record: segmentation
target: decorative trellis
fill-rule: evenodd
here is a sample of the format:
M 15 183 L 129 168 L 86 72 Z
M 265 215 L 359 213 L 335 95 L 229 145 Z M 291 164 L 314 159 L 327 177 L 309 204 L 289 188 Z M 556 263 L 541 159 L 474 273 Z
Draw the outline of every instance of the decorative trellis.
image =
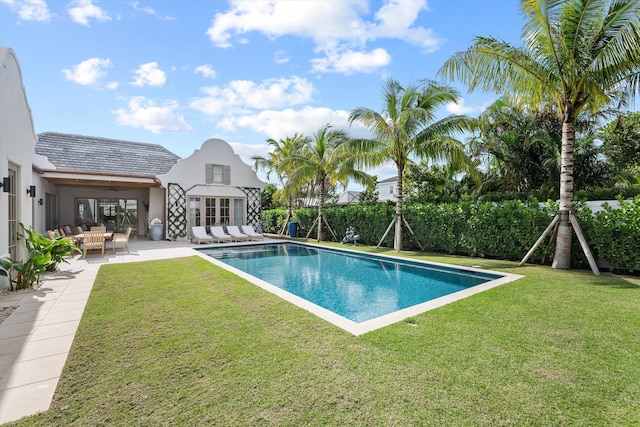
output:
M 247 195 L 247 224 L 258 226 L 260 223 L 261 193 L 259 188 L 239 188 Z
M 187 236 L 187 207 L 186 192 L 179 184 L 173 183 L 168 183 L 167 210 L 167 214 L 168 222 L 167 227 L 168 233 L 168 237 L 173 240 L 178 238 Z

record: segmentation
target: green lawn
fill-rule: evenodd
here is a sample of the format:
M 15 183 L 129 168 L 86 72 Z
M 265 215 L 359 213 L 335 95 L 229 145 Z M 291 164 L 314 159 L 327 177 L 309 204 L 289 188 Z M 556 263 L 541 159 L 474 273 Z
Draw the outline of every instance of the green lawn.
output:
M 597 278 L 587 271 L 558 271 L 538 266 L 521 267 L 504 261 L 407 253 L 421 259 L 465 265 L 474 265 L 526 275 L 524 278 L 381 329 L 356 337 L 198 257 L 101 267 L 50 410 L 15 423 L 22 426 L 81 425 L 101 426 L 160 425 L 394 426 L 607 425 L 638 425 L 640 418 L 640 279 L 605 274 Z

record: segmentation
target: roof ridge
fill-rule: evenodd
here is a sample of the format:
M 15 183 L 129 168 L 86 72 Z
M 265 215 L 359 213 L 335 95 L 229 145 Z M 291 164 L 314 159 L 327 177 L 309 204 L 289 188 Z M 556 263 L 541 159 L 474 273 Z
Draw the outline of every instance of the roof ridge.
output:
M 37 134 L 38 138 L 42 135 L 57 135 L 63 137 L 73 137 L 86 139 L 91 140 L 97 140 L 115 142 L 120 142 L 128 144 L 133 144 L 149 146 L 150 145 L 160 147 L 174 155 L 176 154 L 166 148 L 160 144 L 147 142 L 134 141 L 119 139 L 87 135 L 66 133 L 59 132 L 45 131 Z

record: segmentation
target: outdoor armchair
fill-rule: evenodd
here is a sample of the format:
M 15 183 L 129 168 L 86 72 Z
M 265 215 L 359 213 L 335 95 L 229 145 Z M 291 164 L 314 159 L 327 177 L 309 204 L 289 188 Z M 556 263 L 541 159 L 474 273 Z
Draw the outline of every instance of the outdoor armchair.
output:
M 128 243 L 132 228 L 128 226 L 126 233 L 122 234 L 123 233 L 114 233 L 112 239 L 112 248 L 115 254 L 115 252 L 116 246 L 121 245 L 127 248 L 127 253 L 129 253 L 129 248 Z

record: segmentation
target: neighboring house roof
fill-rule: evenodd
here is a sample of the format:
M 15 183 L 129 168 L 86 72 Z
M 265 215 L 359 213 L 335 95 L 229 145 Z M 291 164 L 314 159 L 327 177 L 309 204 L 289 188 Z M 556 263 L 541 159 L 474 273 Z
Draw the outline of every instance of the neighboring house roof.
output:
M 360 196 L 360 192 L 358 191 L 346 191 L 341 194 L 340 195 L 336 203 L 339 204 L 347 204 L 358 203 L 359 201 Z
M 180 158 L 170 151 L 159 145 L 79 135 L 50 132 L 45 132 L 38 135 L 38 142 L 35 149 L 36 154 L 46 156 L 49 162 L 55 166 L 56 170 L 62 171 L 117 175 L 145 176 L 154 177 L 168 172 Z
M 394 182 L 394 184 L 397 180 L 397 176 L 395 176 L 377 182 L 377 184 L 389 183 Z

